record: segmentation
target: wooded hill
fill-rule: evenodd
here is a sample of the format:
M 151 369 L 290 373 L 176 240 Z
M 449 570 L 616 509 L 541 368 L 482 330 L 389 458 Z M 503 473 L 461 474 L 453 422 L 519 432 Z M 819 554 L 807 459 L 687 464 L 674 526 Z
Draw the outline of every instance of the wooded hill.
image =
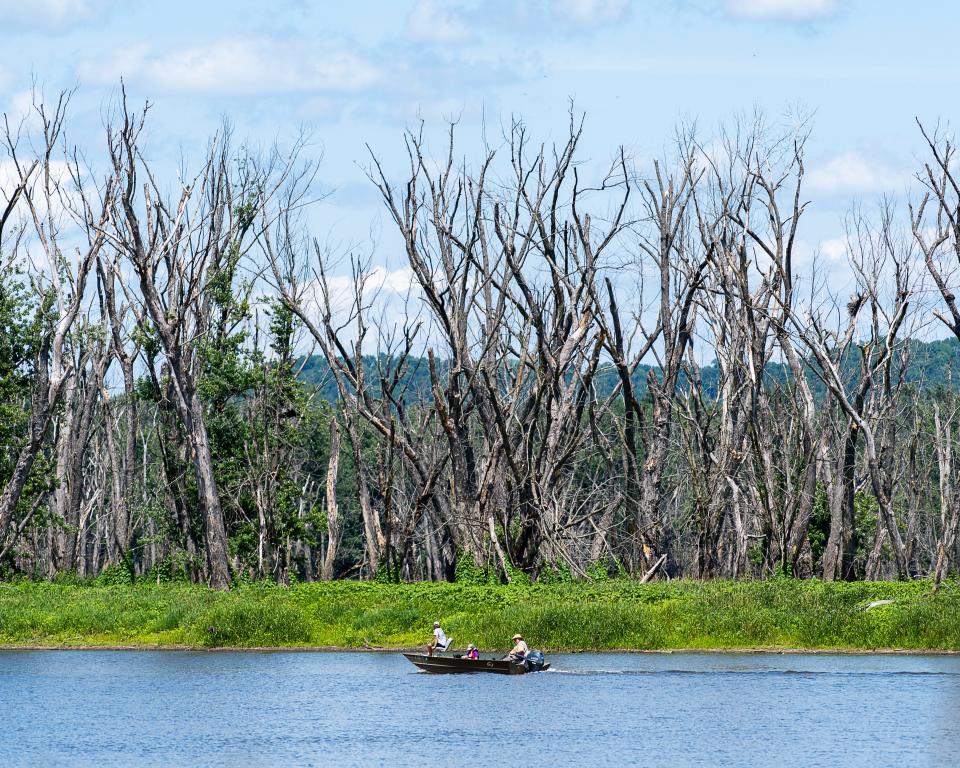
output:
M 910 345 L 903 373 L 903 381 L 923 389 L 934 390 L 939 387 L 954 389 L 960 388 L 960 339 L 949 338 L 927 342 L 913 339 L 902 343 Z M 313 355 L 298 360 L 296 364 L 300 380 L 316 388 L 320 397 L 331 403 L 339 402 L 339 393 L 330 367 L 323 355 Z M 424 358 L 413 358 L 398 385 L 414 400 L 430 396 L 431 390 L 428 359 Z M 619 380 L 616 367 L 600 363 L 594 382 L 594 397 L 600 400 L 606 399 L 617 387 Z M 715 361 L 699 368 L 699 378 L 706 396 L 715 399 L 718 395 L 722 372 Z M 631 375 L 632 385 L 638 397 L 646 397 L 648 378 L 652 372 L 658 379 L 662 377 L 661 368 L 652 365 L 639 364 Z M 765 373 L 769 383 L 789 381 L 790 375 L 789 365 L 772 361 L 767 363 Z M 815 360 L 806 365 L 811 388 L 818 400 L 824 398 L 829 390 L 817 376 Z M 857 382 L 857 363 L 854 355 L 848 355 L 841 360 L 845 378 L 855 387 Z M 363 365 L 367 379 L 376 383 L 378 366 L 376 357 L 364 356 Z M 449 361 L 437 361 L 438 368 L 442 375 L 449 370 Z M 897 347 L 893 353 L 894 366 L 899 364 L 901 351 Z M 688 385 L 686 374 L 680 373 L 681 390 Z

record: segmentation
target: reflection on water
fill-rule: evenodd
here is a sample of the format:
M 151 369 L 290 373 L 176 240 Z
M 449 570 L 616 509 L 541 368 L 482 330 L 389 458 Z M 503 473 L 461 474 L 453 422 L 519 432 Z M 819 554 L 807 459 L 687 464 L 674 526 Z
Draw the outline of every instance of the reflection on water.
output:
M 553 671 L 529 676 L 436 676 L 420 673 L 398 654 L 0 651 L 0 766 L 263 766 L 306 765 L 475 766 L 635 765 L 656 766 L 957 766 L 960 762 L 960 657 L 713 654 L 587 654 L 552 656 Z

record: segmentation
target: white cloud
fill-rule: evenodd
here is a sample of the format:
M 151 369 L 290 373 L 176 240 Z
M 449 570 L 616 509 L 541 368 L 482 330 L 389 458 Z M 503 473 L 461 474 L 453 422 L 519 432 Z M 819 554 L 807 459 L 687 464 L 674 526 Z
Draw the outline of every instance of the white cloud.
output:
M 439 3 L 435 0 L 418 0 L 411 9 L 407 17 L 406 24 L 407 35 L 410 39 L 418 42 L 449 43 L 461 42 L 470 38 L 472 33 L 469 27 L 451 13 L 449 9 L 440 7 Z
M 5 112 L 12 126 L 19 126 L 23 131 L 32 132 L 42 129 L 42 121 L 34 105 L 35 100 L 40 97 L 33 90 L 27 89 L 16 92 L 9 98 L 8 107 Z
M 834 17 L 840 10 L 842 0 L 726 0 L 725 7 L 728 14 L 736 18 L 758 20 L 798 22 L 823 20 Z
M 63 28 L 73 24 L 89 21 L 99 16 L 106 8 L 111 0 L 0 0 L 0 24 L 11 24 L 49 28 Z
M 353 52 L 321 42 L 308 46 L 296 43 L 260 37 L 221 40 L 210 44 L 159 52 L 145 46 L 121 49 L 106 61 L 88 62 L 80 67 L 81 78 L 114 85 L 121 77 L 169 92 L 245 94 L 263 94 L 303 92 L 347 92 L 363 89 L 378 80 L 379 72 L 375 66 Z
M 53 221 L 59 226 L 71 226 L 70 209 L 77 210 L 80 206 L 80 197 L 75 187 L 70 166 L 64 160 L 51 160 L 49 164 L 49 174 L 51 181 L 51 197 L 50 201 Z M 5 205 L 10 193 L 21 184 L 20 172 L 12 159 L 3 159 L 0 163 L 0 197 Z M 47 217 L 48 208 L 43 186 L 43 175 L 39 165 L 30 177 L 26 189 L 31 195 L 41 220 Z M 21 196 L 15 209 L 16 214 L 28 216 L 27 200 Z M 30 155 L 20 157 L 21 167 L 29 167 Z
M 388 335 L 415 316 L 422 296 L 412 271 L 408 266 L 394 269 L 381 265 L 374 265 L 365 272 L 362 296 L 368 320 L 373 317 L 371 328 L 373 332 L 367 341 L 368 345 L 375 345 L 377 335 L 381 333 Z M 352 275 L 339 274 L 327 276 L 327 288 L 333 325 L 342 327 L 342 339 L 352 342 L 356 340 L 356 329 L 352 319 L 355 300 L 356 286 Z M 325 303 L 320 284 L 314 279 L 304 286 L 302 298 L 305 307 L 314 321 L 320 321 Z
M 885 166 L 868 160 L 856 152 L 846 152 L 831 159 L 811 171 L 806 178 L 810 189 L 829 194 L 840 194 L 877 193 L 895 190 L 906 182 L 906 178 Z
M 824 240 L 820 244 L 820 251 L 827 260 L 833 262 L 841 262 L 846 258 L 847 252 L 847 243 L 846 239 L 841 237 Z
M 34 91 L 27 89 L 14 93 L 10 100 L 11 114 L 18 117 L 25 117 L 35 111 L 33 106 L 34 102 Z
M 376 265 L 369 268 L 363 275 L 363 298 L 369 300 L 375 298 L 388 301 L 394 296 L 406 296 L 415 285 L 415 277 L 411 268 L 407 267 L 392 269 L 382 265 Z M 347 311 L 353 304 L 356 291 L 356 284 L 352 275 L 347 274 L 329 275 L 327 281 L 331 306 L 335 314 Z M 319 284 L 313 280 L 307 287 L 306 294 L 309 300 L 317 303 L 321 302 L 322 292 Z
M 51 221 L 55 230 L 57 255 L 67 260 L 69 264 L 76 265 L 77 251 L 84 248 L 85 234 L 77 220 L 77 212 L 82 209 L 82 192 L 76 188 L 70 167 L 64 160 L 50 160 L 49 172 L 53 187 L 49 202 L 43 190 L 43 176 L 39 167 L 35 170 L 27 186 L 40 221 Z M 38 239 L 33 225 L 27 198 L 22 195 L 14 209 L 11 219 L 7 224 L 8 234 L 16 228 L 26 234 L 13 253 L 5 252 L 2 257 L 14 259 L 22 267 L 29 270 L 35 275 L 50 275 L 55 267 L 51 255 Z M 0 160 L 0 205 L 5 206 L 11 193 L 21 182 L 20 172 L 11 159 Z M 88 177 L 81 177 L 81 185 Z
M 413 286 L 415 279 L 413 271 L 410 267 L 403 267 L 393 270 L 388 269 L 382 266 L 375 266 L 370 270 L 369 281 L 365 287 L 365 292 L 384 291 L 405 295 Z
M 629 7 L 627 0 L 554 0 L 554 8 L 570 22 L 581 27 L 596 27 L 617 22 L 625 17 Z

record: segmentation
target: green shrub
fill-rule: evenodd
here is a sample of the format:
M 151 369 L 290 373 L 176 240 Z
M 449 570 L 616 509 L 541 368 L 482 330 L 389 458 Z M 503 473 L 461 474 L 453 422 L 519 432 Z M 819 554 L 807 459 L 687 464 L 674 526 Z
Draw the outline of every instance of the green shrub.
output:
M 56 573 L 52 580 L 52 583 L 65 586 L 78 586 L 84 584 L 84 580 L 76 571 L 61 571 Z
M 458 584 L 482 584 L 499 583 L 499 579 L 496 574 L 495 570 L 488 567 L 483 567 L 476 565 L 472 556 L 464 553 L 459 553 L 457 558 L 455 574 L 455 582 Z
M 104 568 L 101 572 L 94 580 L 97 585 L 104 586 L 115 586 L 132 585 L 136 579 L 133 571 L 126 562 L 121 562 Z
M 243 600 L 235 599 L 214 606 L 194 617 L 190 624 L 188 637 L 197 645 L 208 647 L 235 646 L 242 647 L 297 645 L 307 643 L 310 638 L 309 625 L 303 613 L 296 607 L 279 601 L 261 600 L 251 603 Z
M 489 649 L 508 648 L 512 634 L 520 630 L 533 646 L 553 650 L 699 648 L 960 649 L 960 586 L 950 581 L 934 596 L 929 582 L 889 583 L 829 583 L 778 578 L 764 581 L 660 582 L 642 585 L 630 579 L 544 583 L 418 583 L 330 582 L 292 585 L 289 589 L 269 583 L 244 584 L 227 593 L 175 582 L 160 584 L 146 580 L 130 585 L 122 568 L 113 568 L 114 585 L 102 578 L 95 583 L 57 584 L 30 581 L 0 584 L 0 644 L 98 645 L 279 646 L 410 647 L 427 643 L 432 621 L 439 619 L 460 648 L 471 642 Z M 866 610 L 876 600 L 894 600 L 893 604 Z

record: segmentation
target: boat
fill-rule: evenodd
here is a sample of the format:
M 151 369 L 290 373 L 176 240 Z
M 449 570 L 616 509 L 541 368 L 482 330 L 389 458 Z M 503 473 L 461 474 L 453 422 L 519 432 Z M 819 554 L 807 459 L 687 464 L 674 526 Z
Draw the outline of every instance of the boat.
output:
M 431 673 L 445 674 L 456 673 L 488 673 L 510 675 L 517 675 L 535 671 L 544 671 L 550 668 L 550 663 L 544 663 L 539 669 L 533 668 L 523 662 L 518 662 L 502 659 L 489 658 L 471 659 L 465 656 L 456 655 L 450 656 L 435 655 L 429 656 L 423 653 L 403 653 L 404 657 L 421 670 Z

